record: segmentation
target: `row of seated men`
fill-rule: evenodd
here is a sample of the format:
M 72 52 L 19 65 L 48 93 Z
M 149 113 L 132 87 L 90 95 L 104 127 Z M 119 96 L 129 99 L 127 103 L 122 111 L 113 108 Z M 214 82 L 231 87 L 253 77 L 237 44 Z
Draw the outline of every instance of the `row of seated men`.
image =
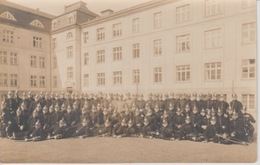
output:
M 106 136 L 122 137 L 122 136 L 159 138 L 166 139 L 177 139 L 182 140 L 184 139 L 196 141 L 212 141 L 225 144 L 245 142 L 251 142 L 253 136 L 254 128 L 252 124 L 255 121 L 251 114 L 246 113 L 246 108 L 242 109 L 242 104 L 236 99 L 237 95 L 233 95 L 233 101 L 229 104 L 224 101 L 224 95 L 220 96 L 215 105 L 213 99 L 202 100 L 207 103 L 211 101 L 211 107 L 198 106 L 199 101 L 195 100 L 195 95 L 188 99 L 182 98 L 179 100 L 173 98 L 159 101 L 166 103 L 162 107 L 156 99 L 151 101 L 147 100 L 143 109 L 138 107 L 138 101 L 129 107 L 124 107 L 121 110 L 111 104 L 111 100 L 108 100 L 109 103 L 107 107 L 103 105 L 101 101 L 96 98 L 89 100 L 85 100 L 82 107 L 75 99 L 71 104 L 66 104 L 66 100 L 62 101 L 61 107 L 59 103 L 47 105 L 42 105 L 39 101 L 36 95 L 34 100 L 29 105 L 22 101 L 15 111 L 12 107 L 8 106 L 8 101 L 13 98 L 9 96 L 2 105 L 3 112 L 1 126 L 1 134 L 11 139 L 41 140 L 54 138 L 58 139 L 71 137 Z M 181 99 L 186 101 L 185 107 L 180 106 Z M 31 111 L 30 108 L 36 103 L 35 109 Z M 137 100 L 142 102 L 142 99 Z M 170 103 L 167 105 L 167 100 Z

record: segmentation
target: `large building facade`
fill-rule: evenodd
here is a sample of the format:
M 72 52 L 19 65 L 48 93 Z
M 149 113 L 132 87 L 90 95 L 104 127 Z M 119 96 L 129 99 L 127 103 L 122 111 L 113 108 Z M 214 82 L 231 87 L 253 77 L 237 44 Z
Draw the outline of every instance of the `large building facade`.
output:
M 142 93 L 146 94 L 151 92 L 164 93 L 172 91 L 176 92 L 219 93 L 227 94 L 227 99 L 230 100 L 231 95 L 234 91 L 249 109 L 254 109 L 256 105 L 256 4 L 255 0 L 154 0 L 147 3 L 142 4 L 116 12 L 108 9 L 102 12 L 100 16 L 90 11 L 82 1 L 65 7 L 65 11 L 62 15 L 55 17 L 45 15 L 46 20 L 50 21 L 48 25 L 48 30 L 37 30 L 20 27 L 21 31 L 16 33 L 25 37 L 23 41 L 31 40 L 20 44 L 28 44 L 27 48 L 20 45 L 1 44 L 0 48 L 2 52 L 17 49 L 19 57 L 19 66 L 1 65 L 11 69 L 4 69 L 9 73 L 1 73 L 0 90 L 8 89 L 62 91 L 67 90 L 72 91 L 95 92 L 120 92 Z M 41 56 L 45 54 L 47 60 L 45 69 L 32 67 L 32 56 L 37 56 L 38 64 Z M 45 38 L 42 49 L 31 47 L 34 43 L 33 36 Z M 8 83 L 12 81 L 11 75 L 14 71 L 19 71 L 17 80 L 19 85 L 10 88 Z M 2 21 L 0 25 L 2 36 L 4 36 L 4 30 L 16 26 Z M 45 89 L 40 88 L 40 76 L 45 76 Z M 1 16 L 5 11 L 12 13 L 4 6 L 5 0 L 1 5 Z M 33 86 L 34 74 L 39 85 Z M 21 54 L 24 50 L 25 55 Z

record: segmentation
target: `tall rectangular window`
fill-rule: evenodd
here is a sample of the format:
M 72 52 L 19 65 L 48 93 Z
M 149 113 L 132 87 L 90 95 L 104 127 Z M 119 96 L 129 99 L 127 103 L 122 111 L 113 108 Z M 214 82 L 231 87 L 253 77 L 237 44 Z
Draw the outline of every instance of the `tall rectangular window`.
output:
M 140 56 L 140 47 L 139 43 L 136 43 L 132 45 L 132 52 L 133 58 L 139 58 Z
M 57 88 L 57 84 L 58 84 L 57 80 L 57 76 L 53 76 L 53 88 Z
M 140 82 L 140 70 L 138 69 L 134 69 L 133 72 L 133 84 L 139 84 Z
M 89 74 L 84 74 L 83 77 L 84 75 L 83 80 L 83 85 L 84 87 L 88 87 L 89 85 Z
M 14 43 L 14 31 L 7 30 L 3 30 L 3 42 L 10 43 Z
M 179 65 L 181 66 L 176 66 L 176 73 L 177 77 L 176 78 L 177 82 L 189 82 L 190 80 L 190 71 L 191 73 L 190 69 L 190 65 Z
M 17 87 L 18 85 L 18 74 L 10 74 L 10 86 L 13 87 Z
M 97 63 L 104 63 L 105 61 L 105 50 L 98 50 L 97 53 Z
M 140 19 L 138 18 L 134 18 L 136 19 L 132 19 L 132 33 L 139 33 L 140 29 Z
M 89 33 L 87 32 L 83 32 L 83 43 L 86 44 L 88 43 L 89 39 Z
M 154 83 L 162 83 L 162 68 L 160 67 L 156 67 L 158 68 L 154 68 Z
M 68 46 L 67 49 L 67 57 L 68 59 L 73 58 L 73 46 Z
M 243 60 L 242 61 L 242 78 L 245 79 L 251 79 L 255 78 L 256 72 L 256 66 L 255 59 L 245 59 Z
M 84 53 L 84 57 L 83 64 L 85 65 L 89 65 L 89 53 Z
M 212 63 L 205 63 L 205 81 L 212 81 L 221 80 L 222 65 L 221 62 L 214 62 Z
M 0 73 L 0 85 L 1 87 L 5 87 L 8 86 L 8 74 L 6 73 Z
M 31 56 L 31 67 L 37 67 L 37 57 L 35 56 Z
M 10 53 L 10 64 L 13 65 L 17 65 L 18 61 L 17 63 L 18 60 L 17 59 L 17 53 L 11 52 Z
M 7 64 L 7 51 L 0 51 L 0 64 Z
M 153 17 L 154 25 L 154 29 L 157 29 L 162 27 L 162 13 L 160 12 L 156 12 L 158 13 L 154 13 L 154 19 Z
M 205 48 L 208 49 L 214 48 L 218 48 L 222 47 L 222 42 L 223 44 L 222 38 L 221 29 L 215 29 L 211 30 L 205 31 Z
M 122 60 L 122 47 L 114 47 L 113 50 L 113 60 L 116 61 Z
M 190 5 L 189 4 L 187 5 L 181 6 L 176 8 L 176 22 L 179 23 L 190 21 L 191 13 L 190 9 Z
M 100 41 L 105 39 L 105 28 L 104 27 L 102 28 L 98 28 L 96 34 L 97 32 L 97 41 Z
M 242 7 L 243 9 L 248 8 L 255 7 L 256 5 L 256 0 L 242 0 Z
M 122 35 L 122 24 L 120 23 L 116 23 L 118 24 L 113 24 L 113 37 L 117 37 Z
M 97 73 L 97 84 L 98 86 L 102 86 L 105 85 L 105 73 Z
M 243 107 L 248 108 L 246 109 L 254 110 L 255 108 L 255 95 L 253 94 L 242 94 L 242 103 Z
M 53 67 L 54 69 L 57 68 L 57 57 L 55 57 L 57 56 L 53 57 Z
M 33 47 L 38 48 L 42 48 L 42 38 L 40 37 L 33 36 Z
M 52 43 L 53 47 L 52 45 L 53 49 L 55 49 L 57 48 L 57 39 L 55 38 L 52 39 Z
M 45 68 L 45 57 L 39 57 L 39 67 L 41 68 Z
M 242 43 L 245 44 L 254 43 L 256 40 L 256 23 L 254 22 L 250 22 L 252 23 L 246 23 L 242 25 Z
M 31 87 L 37 87 L 37 76 L 35 75 L 31 75 Z
M 122 83 L 122 71 L 116 71 L 114 72 L 113 73 L 113 84 L 116 85 L 121 85 Z
M 45 76 L 39 76 L 39 86 L 40 88 L 44 88 L 45 86 Z
M 190 50 L 190 45 L 191 41 L 190 41 L 191 39 L 189 34 L 184 34 L 186 35 L 181 35 L 176 37 L 177 42 L 176 43 L 176 49 L 177 53 L 182 53 L 191 51 Z
M 154 56 L 161 56 L 162 54 L 162 40 L 160 39 L 155 40 L 153 42 L 153 46 Z
M 222 0 L 205 0 L 205 13 L 206 17 L 218 15 L 223 13 L 223 4 Z
M 73 67 L 67 67 L 67 79 L 72 79 L 73 77 Z

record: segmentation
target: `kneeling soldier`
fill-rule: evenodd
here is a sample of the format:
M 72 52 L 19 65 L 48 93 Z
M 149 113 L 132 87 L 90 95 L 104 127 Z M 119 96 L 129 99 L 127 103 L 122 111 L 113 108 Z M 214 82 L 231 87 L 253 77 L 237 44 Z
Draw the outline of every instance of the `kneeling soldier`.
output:
M 43 132 L 40 121 L 38 120 L 35 124 L 35 125 L 34 129 L 30 129 L 30 130 L 27 134 L 25 138 L 25 141 L 39 141 L 44 139 L 43 136 Z

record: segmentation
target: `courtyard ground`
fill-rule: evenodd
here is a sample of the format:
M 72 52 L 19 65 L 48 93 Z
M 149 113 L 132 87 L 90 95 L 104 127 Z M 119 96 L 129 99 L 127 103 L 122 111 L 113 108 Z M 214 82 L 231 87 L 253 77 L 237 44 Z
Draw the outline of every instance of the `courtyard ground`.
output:
M 257 157 L 257 143 L 253 142 L 247 146 L 239 145 L 227 145 L 211 143 L 184 141 L 169 141 L 157 139 L 129 138 L 115 138 L 109 137 L 103 138 L 94 137 L 92 138 L 80 139 L 76 138 L 57 140 L 52 140 L 36 142 L 32 142 L 14 141 L 6 139 L 0 139 L 0 162 L 7 163 L 66 163 L 120 163 L 124 162 L 129 163 L 136 162 L 134 163 L 152 162 L 156 163 L 163 162 L 167 163 L 174 162 L 240 162 L 255 162 Z

